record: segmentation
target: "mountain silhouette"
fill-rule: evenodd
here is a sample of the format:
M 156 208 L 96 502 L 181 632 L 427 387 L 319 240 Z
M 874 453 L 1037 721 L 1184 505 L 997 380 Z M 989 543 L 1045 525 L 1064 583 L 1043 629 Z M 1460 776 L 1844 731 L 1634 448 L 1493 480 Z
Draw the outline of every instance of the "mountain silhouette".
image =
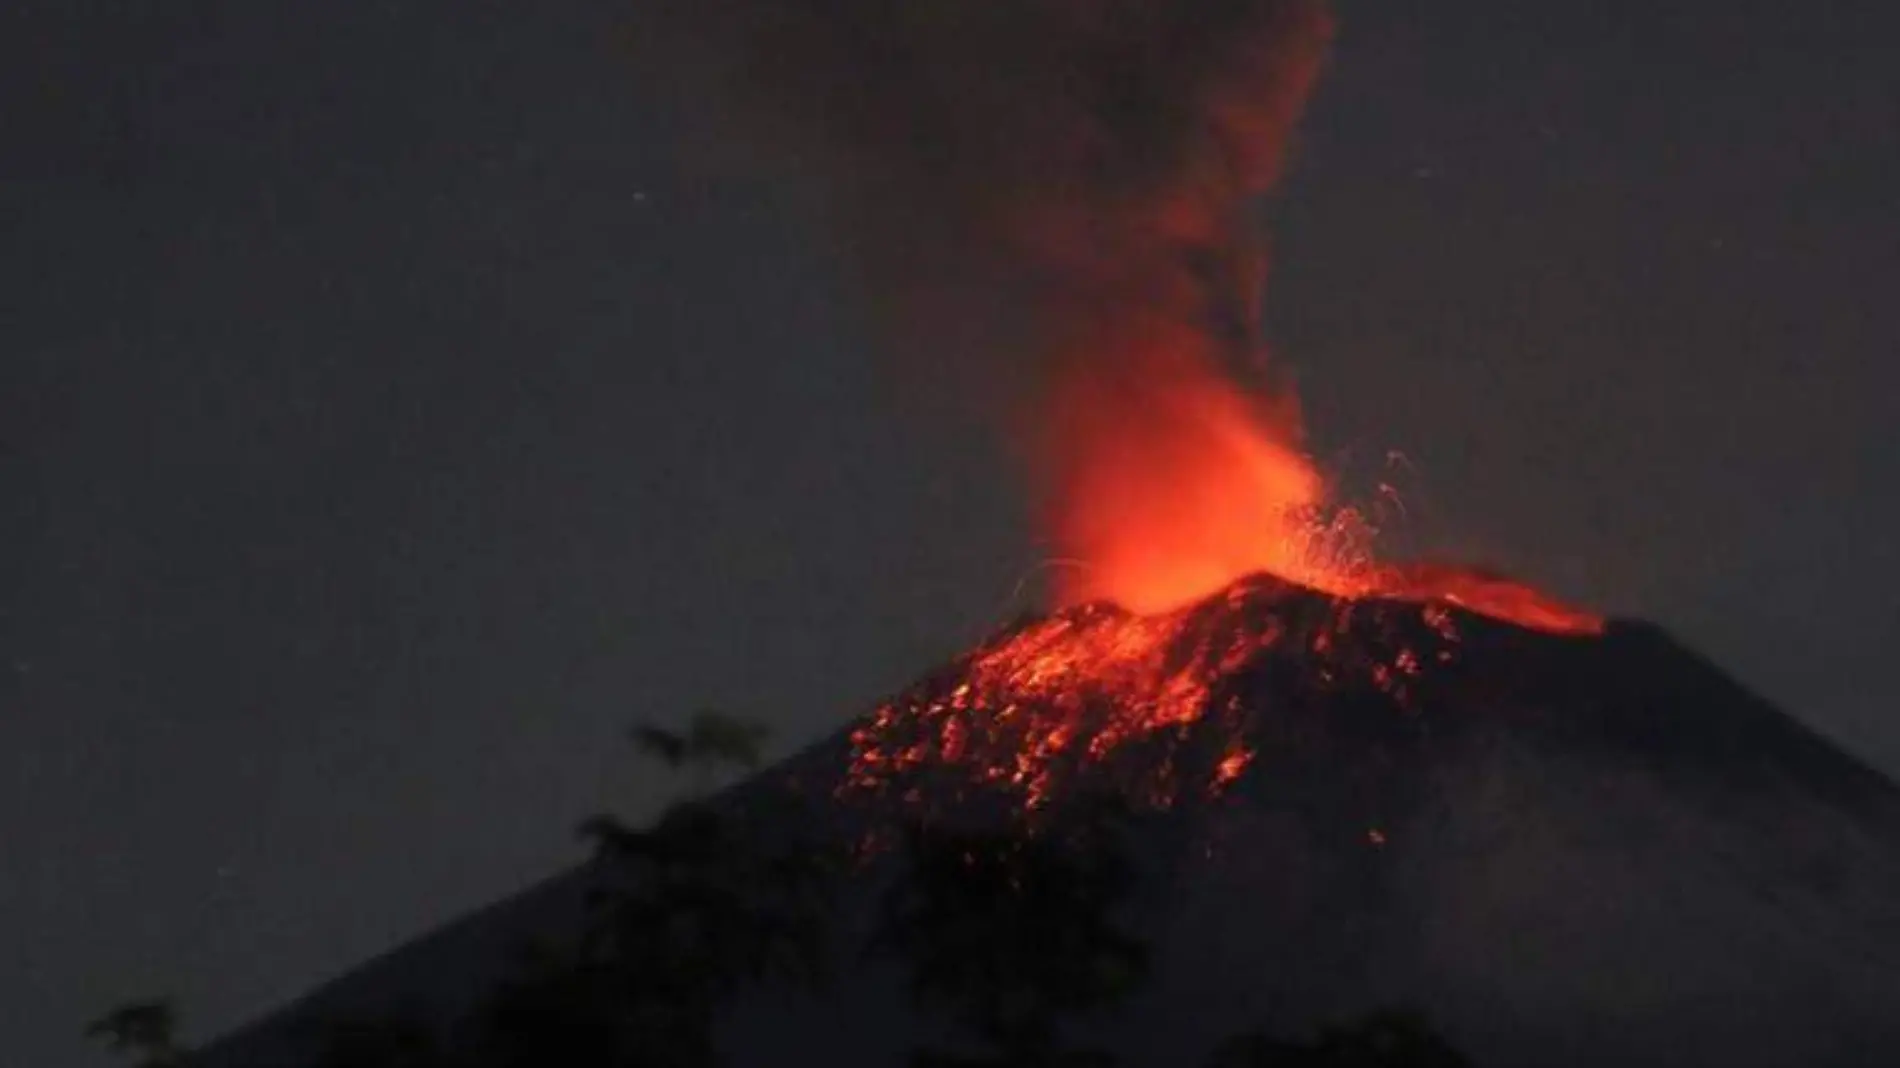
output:
M 1041 822 L 1060 834 L 1068 797 L 1107 789 L 1140 795 L 1125 847 L 1139 879 L 1128 920 L 1151 947 L 1150 977 L 1123 1007 L 1081 1023 L 1125 1065 L 1200 1065 L 1223 1040 L 1248 1030 L 1293 1035 L 1390 1005 L 1417 1010 L 1478 1065 L 1888 1065 L 1900 1063 L 1900 790 L 1648 623 L 1612 621 L 1594 635 L 1540 633 L 1436 604 L 1348 603 L 1258 578 L 1178 613 L 1158 656 L 1173 669 L 1197 671 L 1199 715 L 1048 773 Z M 469 916 L 368 963 L 198 1053 L 196 1068 L 303 1068 L 313 1021 L 400 1013 L 440 1023 L 469 1010 L 516 966 L 521 946 L 575 938 L 603 871 L 590 863 Z M 1023 796 L 967 787 L 992 746 L 1022 743 L 1007 732 L 959 745 L 957 755 L 909 766 L 902 782 L 861 782 L 870 718 L 718 795 L 712 806 L 745 816 L 767 836 L 861 844 L 902 815 L 981 825 Z M 728 1064 L 897 1065 L 938 1024 L 912 1004 L 899 964 L 845 950 L 821 990 L 759 987 L 729 1005 L 718 1032 Z M 1132 618 L 1108 606 L 1088 606 L 1018 623 L 883 706 L 885 730 L 928 730 L 921 713 L 974 679 L 985 654 L 1041 627 L 1118 626 Z M 836 909 L 839 945 L 860 941 L 890 869 L 872 852 L 844 881 Z M 1092 698 L 1078 729 L 1103 731 L 1114 691 Z M 1423 662 L 1396 688 L 1384 666 L 1402 657 Z M 1239 771 L 1222 762 L 1239 744 L 1249 757 Z

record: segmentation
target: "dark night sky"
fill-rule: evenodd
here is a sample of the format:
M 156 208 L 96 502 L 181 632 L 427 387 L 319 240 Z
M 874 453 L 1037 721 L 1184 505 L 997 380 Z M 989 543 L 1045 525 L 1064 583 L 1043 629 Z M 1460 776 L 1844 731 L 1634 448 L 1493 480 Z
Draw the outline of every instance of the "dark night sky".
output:
M 229 1025 L 457 911 L 501 895 L 571 859 L 575 818 L 608 804 L 639 812 L 657 793 L 620 741 L 628 722 L 712 703 L 772 721 L 786 746 L 814 737 L 986 628 L 1037 555 L 1012 484 L 987 446 L 892 400 L 841 255 L 799 199 L 764 176 L 682 165 L 680 115 L 645 98 L 612 41 L 618 5 L 392 0 L 290 5 L 13 2 L 0 15 L 1 479 L 5 528 L 0 665 L 0 1065 L 91 1064 L 74 1037 L 89 1011 L 153 990 L 175 993 L 200 1032 Z M 1627 5 L 1354 3 L 1275 217 L 1272 330 L 1281 360 L 1296 369 L 1317 451 L 1331 464 L 1405 452 L 1419 542 L 1515 571 L 1611 610 L 1659 618 L 1804 719 L 1889 771 L 1900 770 L 1892 650 L 1900 640 L 1900 364 L 1900 97 L 1894 8 L 1867 3 Z

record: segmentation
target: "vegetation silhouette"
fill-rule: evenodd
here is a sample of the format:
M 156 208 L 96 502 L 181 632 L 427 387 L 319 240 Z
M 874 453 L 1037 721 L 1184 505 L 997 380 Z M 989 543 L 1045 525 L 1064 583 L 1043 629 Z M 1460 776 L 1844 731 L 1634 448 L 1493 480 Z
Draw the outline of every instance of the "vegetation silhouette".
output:
M 1420 1014 L 1398 1009 L 1384 1009 L 1342 1024 L 1322 1028 L 1315 1040 L 1309 1043 L 1290 1042 L 1258 1032 L 1239 1035 L 1223 1044 L 1209 1061 L 1209 1068 L 1470 1068 L 1470 1062 L 1433 1030 Z
M 308 1030 L 318 1050 L 312 1068 L 452 1068 L 454 1063 L 443 1050 L 437 1037 L 429 1028 L 409 1016 L 392 1015 L 370 1019 L 333 1021 L 314 1026 Z
M 723 770 L 755 771 L 761 762 L 764 745 L 769 738 L 769 729 L 762 725 L 710 709 L 700 709 L 694 713 L 682 732 L 643 723 L 634 728 L 630 735 L 639 752 L 657 760 L 673 771 L 692 774 L 696 793 L 703 794 L 713 777 Z
M 723 1063 L 718 1024 L 734 996 L 760 983 L 819 991 L 831 973 L 840 936 L 834 913 L 849 856 L 841 847 L 788 838 L 783 811 L 773 829 L 755 826 L 748 806 L 710 796 L 722 776 L 757 768 L 766 736 L 762 727 L 702 710 L 680 730 L 642 724 L 632 734 L 639 753 L 690 779 L 690 788 L 646 827 L 632 826 L 609 814 L 590 817 L 578 831 L 593 847 L 586 921 L 575 939 L 535 948 L 463 1018 L 445 1026 L 416 1013 L 306 1024 L 311 1068 L 714 1068 Z M 885 873 L 864 955 L 902 961 L 916 1008 L 952 1024 L 954 1049 L 924 1043 L 910 1054 L 914 1068 L 1113 1068 L 1118 1058 L 1093 1033 L 1148 977 L 1150 952 L 1125 914 L 1139 875 L 1124 845 L 1134 817 L 1122 798 L 1080 797 L 1033 815 L 1001 804 L 982 825 L 913 816 L 898 822 L 894 853 L 860 863 L 856 876 Z M 1206 1061 L 1211 1068 L 1464 1068 L 1466 1062 L 1413 1014 L 1382 1012 L 1326 1030 L 1304 1045 L 1254 1033 L 1229 1039 Z M 124 1004 L 89 1024 L 86 1032 L 140 1068 L 183 1068 L 191 1062 L 169 1001 L 150 1000 Z
M 487 1007 L 480 1027 L 483 1064 L 503 1068 L 534 1068 L 556 1062 L 650 1068 L 711 1068 L 719 1063 L 714 1022 L 722 1005 L 746 985 L 767 980 L 813 983 L 821 976 L 833 858 L 812 847 L 765 848 L 737 817 L 694 794 L 671 805 L 650 828 L 634 828 L 609 815 L 591 817 L 580 833 L 592 842 L 599 882 L 589 896 L 590 921 L 578 945 L 504 987 Z M 756 768 L 765 732 L 757 726 L 702 710 L 683 732 L 643 724 L 634 732 L 635 745 L 673 770 L 691 773 L 700 792 L 720 771 Z
M 177 1040 L 178 1019 L 175 1007 L 166 998 L 126 1002 L 113 1008 L 87 1024 L 84 1035 L 104 1043 L 111 1052 L 126 1058 L 137 1068 L 172 1068 L 182 1063 L 187 1052 Z
M 916 821 L 904 830 L 905 873 L 888 888 L 872 950 L 898 954 L 909 962 L 912 992 L 920 1007 L 945 1011 L 985 1050 L 979 1054 L 954 1054 L 928 1048 L 917 1049 L 912 1062 L 922 1068 L 1005 1068 L 1009 1066 L 1110 1066 L 1116 1060 L 1106 1048 L 1076 1043 L 1066 1023 L 1121 1003 L 1147 974 L 1149 950 L 1116 916 L 1133 883 L 1133 872 L 1118 842 L 1126 811 L 1113 802 L 1095 798 L 1058 832 L 1040 832 L 1018 816 L 1000 829 L 949 828 Z

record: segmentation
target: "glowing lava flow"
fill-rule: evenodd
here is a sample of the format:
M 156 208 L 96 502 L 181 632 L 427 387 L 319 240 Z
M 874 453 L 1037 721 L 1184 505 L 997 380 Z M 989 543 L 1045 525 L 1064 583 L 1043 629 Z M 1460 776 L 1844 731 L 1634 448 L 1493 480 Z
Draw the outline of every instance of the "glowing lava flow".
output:
M 1029 810 L 1041 808 L 1081 771 L 1151 805 L 1168 806 L 1182 790 L 1216 794 L 1243 774 L 1257 756 L 1248 743 L 1248 717 L 1261 713 L 1230 691 L 1234 680 L 1271 650 L 1292 654 L 1306 685 L 1360 687 L 1405 708 L 1413 682 L 1430 666 L 1450 660 L 1459 639 L 1451 606 L 1534 630 L 1573 636 L 1599 633 L 1602 620 L 1504 577 L 1443 564 L 1380 565 L 1368 550 L 1372 530 L 1347 508 L 1321 519 L 1319 478 L 1299 453 L 1275 439 L 1236 399 L 1211 383 L 1175 410 L 1180 420 L 1094 440 L 1063 484 L 1091 491 L 1070 500 L 1087 504 L 1056 529 L 1095 561 L 1062 591 L 1070 607 L 1001 635 L 964 658 L 950 674 L 915 688 L 881 707 L 852 735 L 853 759 L 846 790 L 893 791 L 909 801 L 946 796 L 923 781 L 949 775 L 950 798 L 974 789 L 1016 797 Z M 1087 595 L 1110 595 L 1129 608 Z
M 1170 805 L 1181 792 L 1218 793 L 1241 775 L 1256 757 L 1248 741 L 1248 718 L 1256 713 L 1232 687 L 1262 656 L 1287 652 L 1299 665 L 1302 688 L 1360 688 L 1404 708 L 1416 682 L 1430 665 L 1449 661 L 1459 640 L 1450 610 L 1438 605 L 1384 601 L 1360 610 L 1354 603 L 1316 596 L 1268 576 L 1256 576 L 1192 607 L 1141 616 L 1104 603 L 1077 606 L 1006 632 L 968 655 L 950 670 L 883 705 L 852 734 L 853 762 L 844 790 L 893 793 L 908 801 L 955 799 L 972 790 L 1016 798 L 1029 810 L 1041 808 L 1081 774 L 1153 806 Z
M 1205 340 L 1187 331 L 1142 355 L 1124 354 L 1112 363 L 1138 372 L 1127 378 L 1084 366 L 1053 390 L 1043 442 L 1045 522 L 1060 549 L 1083 562 L 1056 591 L 1064 610 L 1001 635 L 961 661 L 954 672 L 883 705 L 852 737 L 853 761 L 846 787 L 935 802 L 976 791 L 997 792 L 1039 810 L 1080 773 L 1154 805 L 1169 805 L 1180 791 L 1218 792 L 1241 776 L 1255 758 L 1246 718 L 1261 712 L 1224 689 L 1269 650 L 1293 654 L 1301 676 L 1319 685 L 1359 686 L 1403 706 L 1413 681 L 1430 665 L 1450 659 L 1456 639 L 1451 606 L 1537 630 L 1580 636 L 1601 630 L 1601 620 L 1500 576 L 1445 565 L 1383 565 L 1370 552 L 1375 530 L 1351 508 L 1329 508 L 1323 478 L 1299 449 L 1290 405 L 1278 419 L 1210 369 Z M 1405 634 L 1431 636 L 1430 647 L 1376 639 L 1386 622 Z
M 1266 260 L 1255 207 L 1280 176 L 1293 129 L 1333 34 L 1324 0 L 1022 0 L 1008 4 L 867 2 L 781 5 L 756 30 L 758 88 L 839 150 L 838 216 L 853 228 L 875 293 L 890 300 L 891 322 L 944 335 L 901 339 L 933 360 L 974 358 L 981 400 L 1028 463 L 1036 520 L 1056 555 L 1079 565 L 1057 577 L 1058 614 L 1007 633 L 963 660 L 950 678 L 890 702 L 854 739 L 854 782 L 888 786 L 947 767 L 1042 803 L 1071 766 L 1142 765 L 1122 754 L 1155 756 L 1175 781 L 1194 760 L 1210 786 L 1234 780 L 1251 760 L 1240 731 L 1187 732 L 1212 717 L 1241 713 L 1222 688 L 1266 649 L 1293 650 L 1301 673 L 1396 692 L 1431 659 L 1426 649 L 1385 647 L 1361 626 L 1335 632 L 1311 614 L 1405 614 L 1417 634 L 1456 607 L 1545 631 L 1592 633 L 1597 620 L 1503 579 L 1442 567 L 1394 567 L 1373 559 L 1371 523 L 1337 502 L 1305 450 L 1292 391 L 1232 377 L 1239 367 L 1266 366 L 1262 300 Z M 1150 744 L 1187 733 L 1231 741 L 1156 754 Z M 879 73 L 876 82 L 835 76 L 861 68 Z
M 1179 790 L 1220 791 L 1254 761 L 1245 718 L 1262 712 L 1222 690 L 1271 649 L 1292 654 L 1300 675 L 1319 684 L 1364 687 L 1402 705 L 1413 678 L 1451 656 L 1453 607 L 1531 629 L 1576 636 L 1599 632 L 1602 620 L 1503 577 L 1444 565 L 1380 563 L 1370 551 L 1375 530 L 1357 511 L 1329 504 L 1324 479 L 1297 446 L 1297 420 L 1289 403 L 1271 412 L 1212 369 L 1213 339 L 1187 328 L 1138 337 L 1106 364 L 1075 361 L 1073 374 L 1052 382 L 1041 439 L 1044 521 L 1058 550 L 1082 565 L 1060 577 L 1058 613 L 1004 634 L 967 657 L 947 679 L 920 687 L 881 707 L 854 736 L 850 786 L 935 802 L 976 788 L 1019 798 L 1030 810 L 1041 808 L 1080 772 L 1152 804 L 1169 804 Z M 1434 639 L 1430 649 L 1377 639 L 1383 623 Z

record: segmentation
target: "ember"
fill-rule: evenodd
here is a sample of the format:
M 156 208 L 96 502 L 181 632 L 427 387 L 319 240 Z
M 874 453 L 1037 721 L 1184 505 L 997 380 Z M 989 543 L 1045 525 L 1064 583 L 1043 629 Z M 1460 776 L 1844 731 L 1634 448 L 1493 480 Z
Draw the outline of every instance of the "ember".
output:
M 1290 654 L 1302 666 L 1303 684 L 1319 690 L 1360 689 L 1377 694 L 1401 712 L 1410 706 L 1412 688 L 1429 666 L 1449 662 L 1460 640 L 1452 612 L 1436 603 L 1366 602 L 1329 598 L 1262 574 L 1234 584 L 1216 596 L 1168 613 L 1136 614 L 1102 602 L 1076 606 L 1005 632 L 960 660 L 951 671 L 881 705 L 852 735 L 853 761 L 843 791 L 954 798 L 973 791 L 1013 797 L 1029 810 L 1039 809 L 1081 775 L 1152 806 L 1167 807 L 1184 791 L 1216 795 L 1240 779 L 1255 762 L 1246 716 L 1257 713 L 1230 691 L 1234 680 L 1270 653 Z

